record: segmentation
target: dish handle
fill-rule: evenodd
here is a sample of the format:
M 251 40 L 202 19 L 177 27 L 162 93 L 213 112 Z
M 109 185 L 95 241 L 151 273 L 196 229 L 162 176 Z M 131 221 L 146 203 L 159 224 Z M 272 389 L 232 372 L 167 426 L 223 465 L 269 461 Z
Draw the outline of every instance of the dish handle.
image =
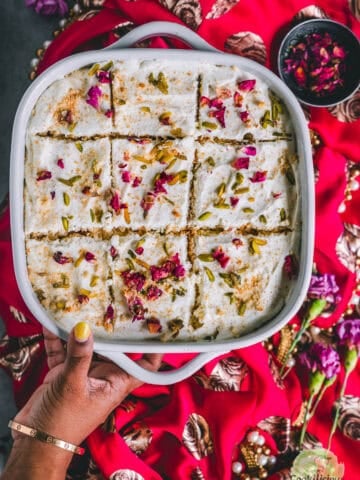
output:
M 146 383 L 157 385 L 170 385 L 181 381 L 189 377 L 207 363 L 217 357 L 228 352 L 211 352 L 201 353 L 181 367 L 173 371 L 155 372 L 150 371 L 140 366 L 126 355 L 125 353 L 102 351 L 97 350 L 97 353 L 107 357 L 117 365 L 129 374 Z
M 194 49 L 203 51 L 218 52 L 220 51 L 209 44 L 199 36 L 187 27 L 176 23 L 159 21 L 155 21 L 137 27 L 103 50 L 110 50 L 124 48 L 128 48 L 139 42 L 155 36 L 163 36 L 177 39 L 182 41 Z

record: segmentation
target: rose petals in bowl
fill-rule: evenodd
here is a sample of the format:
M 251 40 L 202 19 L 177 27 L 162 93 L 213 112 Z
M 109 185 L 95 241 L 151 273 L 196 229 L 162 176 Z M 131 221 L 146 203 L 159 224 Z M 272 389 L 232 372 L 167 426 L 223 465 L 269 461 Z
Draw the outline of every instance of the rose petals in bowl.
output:
M 282 79 L 302 103 L 312 106 L 331 106 L 342 102 L 356 91 L 360 82 L 360 45 L 358 39 L 348 28 L 337 22 L 326 19 L 311 19 L 297 25 L 286 35 L 281 44 L 278 56 L 278 70 Z

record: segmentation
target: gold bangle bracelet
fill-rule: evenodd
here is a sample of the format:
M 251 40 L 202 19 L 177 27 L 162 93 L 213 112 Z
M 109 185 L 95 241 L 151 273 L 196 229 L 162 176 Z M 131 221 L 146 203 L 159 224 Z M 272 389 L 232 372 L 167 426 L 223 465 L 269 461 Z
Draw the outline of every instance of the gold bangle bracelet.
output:
M 38 430 L 18 423 L 14 421 L 10 420 L 8 424 L 9 428 L 16 431 L 40 441 L 44 443 L 51 444 L 69 452 L 74 453 L 80 455 L 84 455 L 85 451 L 85 448 L 77 446 L 65 441 L 61 440 L 50 435 L 44 432 Z

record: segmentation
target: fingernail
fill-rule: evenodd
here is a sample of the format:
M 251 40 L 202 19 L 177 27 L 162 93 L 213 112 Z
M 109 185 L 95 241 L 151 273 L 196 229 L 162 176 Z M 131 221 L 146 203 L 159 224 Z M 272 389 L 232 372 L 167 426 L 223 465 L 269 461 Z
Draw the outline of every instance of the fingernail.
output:
M 81 343 L 85 343 L 88 340 L 91 333 L 91 330 L 87 322 L 80 322 L 75 325 L 74 330 L 74 336 L 77 342 Z

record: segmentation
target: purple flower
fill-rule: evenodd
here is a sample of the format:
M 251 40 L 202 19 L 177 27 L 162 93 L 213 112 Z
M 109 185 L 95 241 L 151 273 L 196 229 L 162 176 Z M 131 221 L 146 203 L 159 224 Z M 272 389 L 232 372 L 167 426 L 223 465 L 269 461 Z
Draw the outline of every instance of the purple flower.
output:
M 339 288 L 336 283 L 335 276 L 331 274 L 326 274 L 322 275 L 318 274 L 316 275 L 312 275 L 310 285 L 308 292 L 308 297 L 313 299 L 317 299 L 321 298 L 326 300 L 328 303 L 337 304 L 341 299 L 340 295 L 337 295 Z
M 47 15 L 55 15 L 57 14 L 61 16 L 65 16 L 68 11 L 68 6 L 65 0 L 25 0 L 26 7 L 33 7 L 38 14 Z
M 336 325 L 336 333 L 339 339 L 339 344 L 348 346 L 350 348 L 354 346 L 358 348 L 360 347 L 360 319 L 347 319 L 342 321 Z
M 307 352 L 304 352 L 299 355 L 300 362 L 307 368 L 312 371 L 319 371 L 323 373 L 327 379 L 330 379 L 340 371 L 340 359 L 339 355 L 335 349 L 330 346 L 326 346 L 322 344 L 318 343 L 314 343 Z

